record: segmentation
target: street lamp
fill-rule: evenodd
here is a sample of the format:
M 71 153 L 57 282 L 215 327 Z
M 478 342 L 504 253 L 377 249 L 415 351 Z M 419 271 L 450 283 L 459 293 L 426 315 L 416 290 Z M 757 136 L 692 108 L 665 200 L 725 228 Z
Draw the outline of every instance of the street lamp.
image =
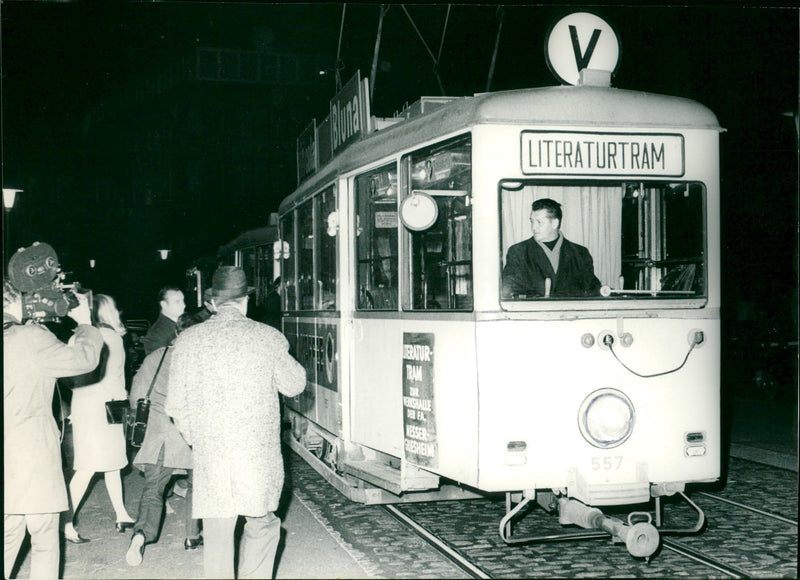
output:
M 170 250 L 168 249 L 159 249 L 161 250 L 156 250 L 160 253 L 161 260 L 167 260 Z
M 17 193 L 24 191 L 20 189 L 8 188 L 3 188 L 3 204 L 5 212 L 10 212 L 14 205 Z
M 96 264 L 96 260 L 94 259 L 90 259 L 89 262 L 90 268 L 94 269 Z
M 10 222 L 9 215 L 14 205 L 17 193 L 21 192 L 24 190 L 11 188 L 3 188 L 3 205 L 4 209 L 3 216 L 3 243 L 4 265 L 5 267 L 5 258 L 9 251 L 9 246 L 11 238 L 10 233 Z

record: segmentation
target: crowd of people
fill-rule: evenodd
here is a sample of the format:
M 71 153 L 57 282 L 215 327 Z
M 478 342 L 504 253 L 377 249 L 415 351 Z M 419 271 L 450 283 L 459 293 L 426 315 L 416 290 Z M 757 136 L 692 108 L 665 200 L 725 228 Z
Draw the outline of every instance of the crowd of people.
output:
M 247 306 L 252 290 L 241 267 L 221 266 L 215 273 L 202 310 L 187 314 L 182 290 L 170 285 L 159 292 L 160 315 L 143 339 L 146 356 L 130 384 L 126 386 L 124 337 L 126 330 L 114 299 L 106 294 L 77 295 L 78 305 L 67 314 L 75 326 L 72 335 L 63 341 L 37 319 L 24 319 L 23 297 L 10 281 L 4 280 L 4 577 L 10 578 L 27 530 L 31 538 L 31 578 L 59 578 L 60 536 L 77 545 L 91 541 L 78 533 L 76 516 L 94 475 L 102 472 L 119 533 L 132 533 L 127 553 L 119 555 L 132 567 L 142 564 L 146 545 L 158 541 L 168 487 L 176 475 L 185 477 L 186 512 L 184 549 L 191 550 L 203 545 L 203 569 L 208 578 L 272 577 L 281 521 L 275 514 L 283 485 L 284 471 L 280 443 L 279 394 L 294 396 L 305 390 L 306 370 L 290 355 L 287 339 L 274 327 L 247 318 Z M 149 417 L 143 442 L 130 463 L 145 476 L 136 518 L 126 510 L 120 471 L 129 465 L 125 422 L 114 415 L 115 401 L 134 409 L 143 398 L 149 402 Z M 62 463 L 61 436 L 51 407 L 57 380 L 72 390 L 70 414 L 74 448 L 73 475 L 67 487 Z M 236 573 L 234 534 L 238 518 L 245 518 Z

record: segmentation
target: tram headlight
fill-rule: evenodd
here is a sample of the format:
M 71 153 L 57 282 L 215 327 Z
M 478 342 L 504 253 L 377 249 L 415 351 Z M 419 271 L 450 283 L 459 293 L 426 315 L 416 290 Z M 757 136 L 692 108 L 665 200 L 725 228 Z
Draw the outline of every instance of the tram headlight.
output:
M 584 438 L 595 447 L 606 449 L 616 447 L 628 439 L 632 432 L 635 418 L 635 412 L 632 402 L 625 394 L 615 389 L 606 388 L 593 392 L 584 400 L 579 409 L 578 420 L 580 430 Z

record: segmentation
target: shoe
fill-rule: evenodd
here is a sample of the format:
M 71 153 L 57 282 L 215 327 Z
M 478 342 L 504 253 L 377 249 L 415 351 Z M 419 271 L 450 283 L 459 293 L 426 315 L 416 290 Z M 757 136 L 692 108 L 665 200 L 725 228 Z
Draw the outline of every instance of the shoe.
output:
M 77 531 L 73 529 L 69 530 L 70 529 L 65 529 L 64 535 L 66 540 L 72 543 L 77 544 L 81 544 L 90 542 L 90 539 L 84 538 L 79 535 Z
M 126 561 L 129 566 L 138 566 L 142 563 L 145 541 L 145 535 L 140 531 L 138 531 L 132 536 L 130 545 L 126 554 Z
M 203 537 L 199 536 L 198 538 L 186 538 L 184 542 L 184 550 L 193 550 L 202 545 L 203 545 Z
M 135 522 L 116 522 L 116 529 L 119 533 L 123 533 L 130 529 L 132 529 Z

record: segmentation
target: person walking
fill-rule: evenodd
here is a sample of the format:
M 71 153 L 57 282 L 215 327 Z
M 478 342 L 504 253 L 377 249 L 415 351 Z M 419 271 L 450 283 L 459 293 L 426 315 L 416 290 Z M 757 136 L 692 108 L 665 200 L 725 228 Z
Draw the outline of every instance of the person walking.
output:
M 183 291 L 176 286 L 165 286 L 160 290 L 158 295 L 160 310 L 159 315 L 142 340 L 146 356 L 154 351 L 171 343 L 177 333 L 177 320 L 185 311 L 185 301 Z
M 115 302 L 110 296 L 99 294 L 94 297 L 92 321 L 103 337 L 104 345 L 97 371 L 77 378 L 73 387 L 70 419 L 73 430 L 74 458 L 74 474 L 69 484 L 72 511 L 65 525 L 65 536 L 68 541 L 78 544 L 90 541 L 80 536 L 74 526 L 74 519 L 94 474 L 98 472 L 103 472 L 107 491 L 116 515 L 116 529 L 121 534 L 132 527 L 134 520 L 128 513 L 124 503 L 120 470 L 128 464 L 124 426 L 120 424 L 108 424 L 105 403 L 110 400 L 127 400 L 124 373 L 125 352 L 122 338 L 126 331 Z
M 104 342 L 99 331 L 91 326 L 91 316 L 86 296 L 78 294 L 78 306 L 68 313 L 78 324 L 70 345 L 65 344 L 44 326 L 33 322 L 23 324 L 22 294 L 8 281 L 4 281 L 3 293 L 4 457 L 4 578 L 10 578 L 27 528 L 31 538 L 31 578 L 57 578 L 60 558 L 59 533 L 59 512 L 68 510 L 68 498 L 62 467 L 58 428 L 51 409 L 56 379 L 86 373 L 98 365 Z
M 284 482 L 283 459 L 281 455 L 279 393 L 291 397 L 303 392 L 306 384 L 306 370 L 288 353 L 288 341 L 279 331 L 265 324 L 246 318 L 248 295 L 254 289 L 247 285 L 246 275 L 240 267 L 224 266 L 216 271 L 212 279 L 211 302 L 217 313 L 208 320 L 181 333 L 175 344 L 170 366 L 169 387 L 165 408 L 188 443 L 193 447 L 194 481 L 193 516 L 203 519 L 204 551 L 204 572 L 207 578 L 234 578 L 234 532 L 239 516 L 246 518 L 239 555 L 238 578 L 271 578 L 280 534 L 280 519 L 275 515 Z
M 156 350 L 146 357 L 133 380 L 129 398 L 132 407 L 136 408 L 138 400 L 149 396 L 150 402 L 149 417 L 144 439 L 132 464 L 143 471 L 145 481 L 140 500 L 138 516 L 133 528 L 134 532 L 126 556 L 126 562 L 133 567 L 142 563 L 145 544 L 157 541 L 165 505 L 164 492 L 172 476 L 178 471 L 187 470 L 186 512 L 184 549 L 192 551 L 204 543 L 200 531 L 200 521 L 192 518 L 191 508 L 192 504 L 192 451 L 164 411 L 164 403 L 169 389 L 168 380 L 172 349 L 170 345 Z M 195 324 L 202 322 L 204 318 L 197 314 L 183 314 L 178 320 L 177 328 L 178 333 Z

